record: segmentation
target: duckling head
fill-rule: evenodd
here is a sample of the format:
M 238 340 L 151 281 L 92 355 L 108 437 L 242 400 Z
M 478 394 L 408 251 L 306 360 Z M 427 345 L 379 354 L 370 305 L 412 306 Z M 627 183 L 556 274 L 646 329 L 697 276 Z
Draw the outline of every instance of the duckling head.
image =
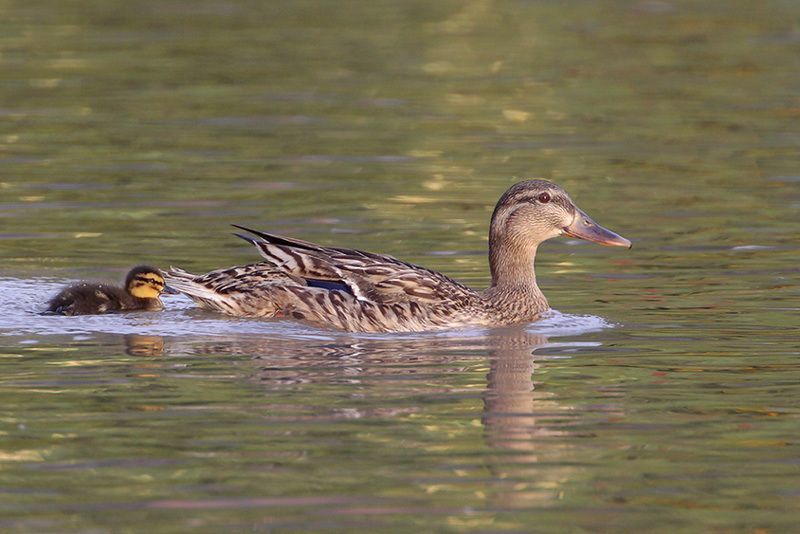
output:
M 142 265 L 133 268 L 126 277 L 125 286 L 128 293 L 135 297 L 145 299 L 157 299 L 165 289 L 165 281 L 159 269 L 148 266 Z
M 498 202 L 493 214 L 490 231 L 490 245 L 512 244 L 525 248 L 536 248 L 541 242 L 562 235 L 578 238 L 608 246 L 618 246 L 631 247 L 630 241 L 596 223 L 584 212 L 577 207 L 563 188 L 547 180 L 530 180 L 515 184 L 505 192 Z

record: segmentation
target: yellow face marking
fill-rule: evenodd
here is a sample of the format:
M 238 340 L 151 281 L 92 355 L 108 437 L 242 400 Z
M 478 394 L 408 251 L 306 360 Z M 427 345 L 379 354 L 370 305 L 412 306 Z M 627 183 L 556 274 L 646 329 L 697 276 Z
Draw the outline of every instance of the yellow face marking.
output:
M 131 295 L 138 298 L 145 298 L 149 299 L 158 298 L 164 289 L 164 278 L 154 273 L 144 273 L 135 276 L 131 284 L 128 289 Z

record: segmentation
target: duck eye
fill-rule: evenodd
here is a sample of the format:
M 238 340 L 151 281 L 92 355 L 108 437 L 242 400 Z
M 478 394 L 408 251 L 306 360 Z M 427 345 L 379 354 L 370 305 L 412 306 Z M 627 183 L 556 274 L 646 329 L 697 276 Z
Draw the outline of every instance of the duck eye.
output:
M 544 193 L 539 194 L 537 198 L 540 203 L 546 203 L 550 202 L 551 198 L 550 194 L 546 192 L 542 192 Z

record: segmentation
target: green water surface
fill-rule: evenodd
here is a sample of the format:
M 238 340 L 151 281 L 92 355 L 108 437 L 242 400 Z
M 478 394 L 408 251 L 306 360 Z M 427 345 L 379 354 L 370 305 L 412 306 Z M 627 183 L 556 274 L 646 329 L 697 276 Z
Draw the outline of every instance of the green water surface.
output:
M 800 245 L 800 4 L 792 0 L 624 1 L 443 1 L 0 0 L 0 530 L 15 532 L 355 531 L 408 532 L 788 532 L 800 518 Z M 257 260 L 256 251 L 231 235 L 231 222 L 324 243 L 388 253 L 444 272 L 479 288 L 489 284 L 486 230 L 495 200 L 515 180 L 536 177 L 557 181 L 594 219 L 635 242 L 630 252 L 561 239 L 544 244 L 537 259 L 539 282 L 557 313 L 544 324 L 499 331 L 449 332 L 433 336 L 350 336 L 297 325 L 225 318 L 192 309 L 187 300 L 170 296 L 164 314 L 101 318 L 51 318 L 35 315 L 59 284 L 83 278 L 116 280 L 138 262 L 200 271 Z

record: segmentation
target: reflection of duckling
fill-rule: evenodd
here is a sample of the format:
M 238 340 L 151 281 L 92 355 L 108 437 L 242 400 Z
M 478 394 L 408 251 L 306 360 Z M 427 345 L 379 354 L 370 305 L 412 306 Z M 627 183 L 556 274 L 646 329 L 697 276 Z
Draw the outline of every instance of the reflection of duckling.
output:
M 82 282 L 64 289 L 49 302 L 47 311 L 58 314 L 71 315 L 101 314 L 110 312 L 143 310 L 144 311 L 156 311 L 164 309 L 159 296 L 165 289 L 164 278 L 158 269 L 147 266 L 136 266 L 127 275 L 124 288 L 102 283 L 92 283 Z
M 155 336 L 132 334 L 125 336 L 126 354 L 134 356 L 157 356 L 163 354 L 165 345 L 163 336 Z

